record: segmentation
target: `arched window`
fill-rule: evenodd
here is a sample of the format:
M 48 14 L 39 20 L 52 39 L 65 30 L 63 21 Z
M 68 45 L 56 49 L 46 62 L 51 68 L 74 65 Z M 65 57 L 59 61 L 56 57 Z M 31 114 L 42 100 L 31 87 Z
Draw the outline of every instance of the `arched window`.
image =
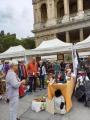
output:
M 43 23 L 47 22 L 47 7 L 45 3 L 41 5 L 41 22 Z
M 64 5 L 63 0 L 59 0 L 57 3 L 57 18 L 60 18 L 64 16 Z
M 84 10 L 86 10 L 90 9 L 90 0 L 83 0 L 83 4 Z

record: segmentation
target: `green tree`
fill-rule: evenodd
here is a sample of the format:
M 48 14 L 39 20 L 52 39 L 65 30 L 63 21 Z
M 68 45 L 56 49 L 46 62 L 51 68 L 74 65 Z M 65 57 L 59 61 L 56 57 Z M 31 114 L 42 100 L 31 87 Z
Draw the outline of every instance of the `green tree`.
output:
M 20 40 L 22 41 L 22 46 L 26 48 L 27 49 L 31 49 L 35 48 L 35 43 L 34 38 L 28 38 L 30 37 Z
M 9 33 L 5 34 L 4 31 L 1 31 L 0 34 L 0 53 L 6 51 L 9 47 L 14 46 L 21 45 L 27 49 L 31 49 L 35 48 L 35 43 L 34 38 L 30 38 L 30 37 L 22 39 L 21 40 L 16 38 L 16 34 L 11 34 Z

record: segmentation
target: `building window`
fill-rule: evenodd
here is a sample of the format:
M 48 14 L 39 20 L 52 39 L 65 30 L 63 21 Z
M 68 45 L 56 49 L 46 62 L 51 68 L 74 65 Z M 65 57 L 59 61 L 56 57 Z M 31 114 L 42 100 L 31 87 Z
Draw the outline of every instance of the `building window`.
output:
M 66 42 L 66 39 L 65 32 L 60 32 L 62 33 L 57 33 L 56 36 L 58 39 L 64 42 Z
M 57 18 L 60 18 L 64 16 L 64 5 L 63 0 L 59 0 L 57 3 Z
M 69 32 L 70 40 L 71 43 L 76 43 L 80 41 L 80 30 L 78 28 L 77 30 L 73 30 Z
M 90 27 L 85 28 L 83 29 L 84 39 L 86 39 L 90 34 Z
M 45 3 L 41 5 L 41 22 L 43 23 L 47 22 L 47 7 Z
M 86 10 L 90 9 L 90 0 L 83 0 L 83 4 L 84 10 Z
M 70 10 L 70 14 L 78 13 L 77 12 L 77 0 L 70 0 L 69 5 Z

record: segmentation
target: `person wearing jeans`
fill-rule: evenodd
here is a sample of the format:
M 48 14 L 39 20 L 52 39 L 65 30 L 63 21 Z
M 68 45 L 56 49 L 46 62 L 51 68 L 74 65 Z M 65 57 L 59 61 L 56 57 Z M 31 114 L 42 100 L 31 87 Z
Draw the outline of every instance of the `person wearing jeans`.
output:
M 29 84 L 30 86 L 29 91 L 32 92 L 32 90 L 36 91 L 36 77 L 34 76 L 30 76 L 29 79 Z
M 43 88 L 44 89 L 45 75 L 46 75 L 46 69 L 43 62 L 41 60 L 40 63 L 40 70 L 39 71 L 40 75 L 39 80 L 40 78 L 40 89 L 42 89 Z

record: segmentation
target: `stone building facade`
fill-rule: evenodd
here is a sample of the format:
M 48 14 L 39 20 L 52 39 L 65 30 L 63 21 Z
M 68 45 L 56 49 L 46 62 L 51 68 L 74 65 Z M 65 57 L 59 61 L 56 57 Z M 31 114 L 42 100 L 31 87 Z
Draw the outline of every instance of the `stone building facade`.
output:
M 75 42 L 81 41 L 87 37 L 89 36 L 90 32 L 90 0 L 32 0 L 33 7 L 34 13 L 34 26 L 33 33 L 35 34 L 36 46 L 38 46 L 41 42 L 45 40 L 49 40 L 54 38 L 56 37 L 63 41 L 68 42 L 77 43 Z

